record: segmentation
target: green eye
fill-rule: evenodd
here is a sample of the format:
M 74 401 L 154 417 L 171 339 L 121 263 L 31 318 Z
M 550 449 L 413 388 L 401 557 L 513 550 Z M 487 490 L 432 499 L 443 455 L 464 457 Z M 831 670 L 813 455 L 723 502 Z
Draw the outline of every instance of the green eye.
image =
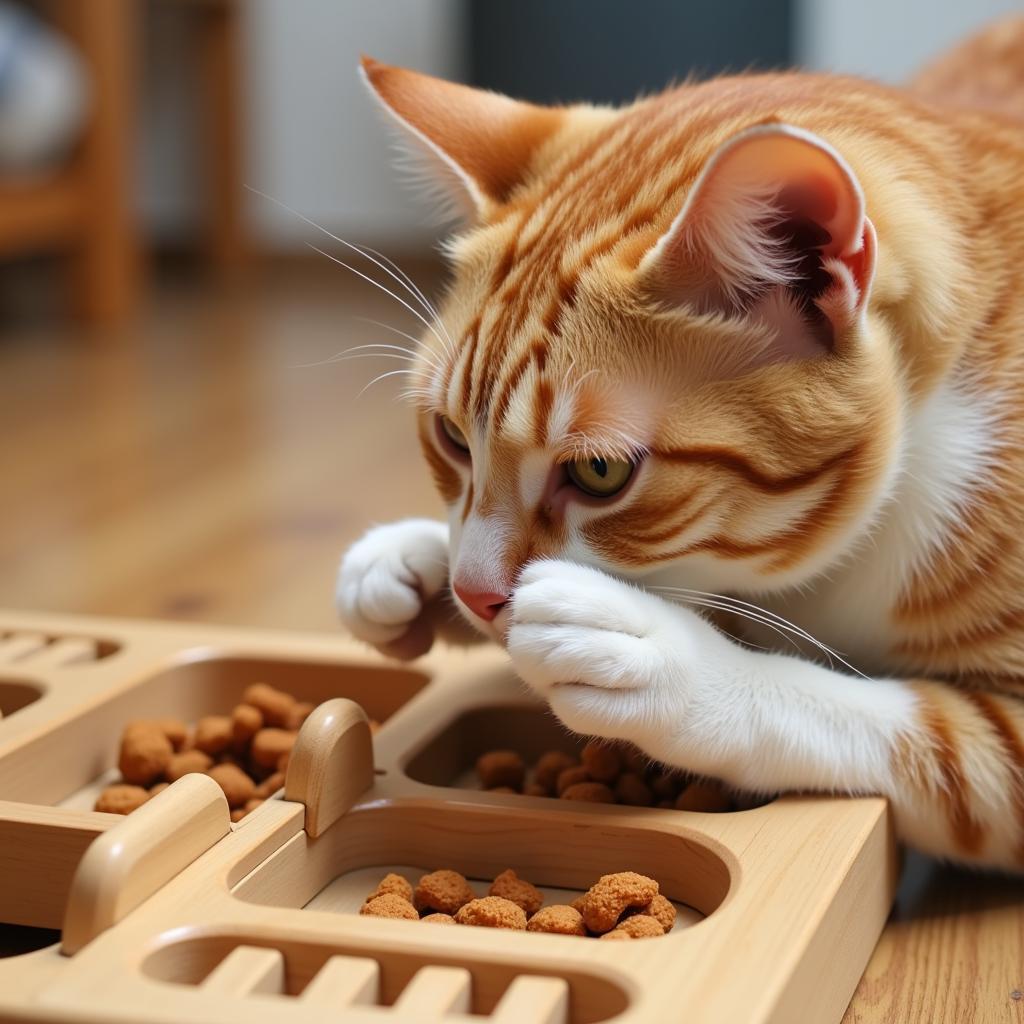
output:
M 609 497 L 620 491 L 631 477 L 634 467 L 632 462 L 622 459 L 607 459 L 600 457 L 593 457 L 568 463 L 566 467 L 569 478 L 584 493 L 597 497 Z
M 462 430 L 457 426 L 446 416 L 439 417 L 441 427 L 447 437 L 455 446 L 464 451 L 469 452 L 469 444 Z

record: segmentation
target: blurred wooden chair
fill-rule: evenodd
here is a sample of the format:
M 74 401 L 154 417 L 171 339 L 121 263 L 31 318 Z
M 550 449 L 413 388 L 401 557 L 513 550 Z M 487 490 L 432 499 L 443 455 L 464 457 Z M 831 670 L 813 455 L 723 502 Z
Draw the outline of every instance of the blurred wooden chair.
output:
M 108 323 L 122 319 L 137 307 L 145 274 L 136 209 L 135 180 L 136 106 L 143 6 L 138 0 L 45 0 L 44 10 L 72 39 L 87 63 L 92 80 L 93 111 L 86 133 L 67 165 L 34 179 L 0 180 L 0 259 L 50 249 L 66 251 L 73 312 L 87 323 Z M 218 271 L 232 271 L 244 262 L 246 249 L 242 214 L 240 98 L 240 4 L 235 0 L 175 0 L 191 8 L 200 63 L 205 191 L 205 247 L 210 264 Z

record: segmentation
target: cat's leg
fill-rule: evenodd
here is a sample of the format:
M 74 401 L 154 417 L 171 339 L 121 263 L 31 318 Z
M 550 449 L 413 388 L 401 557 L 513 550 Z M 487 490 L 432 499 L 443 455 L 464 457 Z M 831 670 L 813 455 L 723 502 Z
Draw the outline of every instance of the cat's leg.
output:
M 1024 857 L 1024 703 L 1017 698 L 965 692 L 937 682 L 861 678 L 794 657 L 750 650 L 732 641 L 695 613 L 593 569 L 551 560 L 527 567 L 512 600 L 506 643 L 516 670 L 549 704 L 564 724 L 581 733 L 631 741 L 656 759 L 756 792 L 803 790 L 884 795 L 890 799 L 901 838 L 927 852 L 963 862 L 1022 868 Z
M 336 604 L 343 623 L 356 637 L 369 643 L 388 655 L 406 659 L 417 657 L 430 648 L 437 635 L 460 643 L 481 638 L 456 610 L 448 593 L 449 533 L 447 524 L 427 519 L 407 519 L 373 528 L 349 548 L 342 559 L 336 584 Z

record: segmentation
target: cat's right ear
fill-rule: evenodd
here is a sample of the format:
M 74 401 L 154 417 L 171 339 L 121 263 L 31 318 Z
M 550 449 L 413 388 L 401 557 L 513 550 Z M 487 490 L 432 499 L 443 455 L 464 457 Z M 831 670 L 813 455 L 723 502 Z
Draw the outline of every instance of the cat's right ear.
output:
M 504 203 L 529 172 L 536 150 L 560 125 L 564 113 L 557 108 L 545 108 L 401 68 L 384 65 L 364 56 L 361 61 L 361 73 L 369 88 L 402 130 L 409 147 L 415 176 L 440 193 L 448 212 L 470 221 L 485 217 Z

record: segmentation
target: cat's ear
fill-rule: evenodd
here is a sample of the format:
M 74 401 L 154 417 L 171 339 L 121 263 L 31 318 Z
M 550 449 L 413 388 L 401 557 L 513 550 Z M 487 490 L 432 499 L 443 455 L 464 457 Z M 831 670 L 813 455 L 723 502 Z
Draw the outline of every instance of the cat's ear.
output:
M 406 69 L 385 65 L 363 56 L 360 70 L 369 88 L 406 135 L 416 175 L 441 193 L 451 212 L 472 221 L 505 202 L 517 185 L 524 181 L 537 148 L 556 130 L 563 116 L 561 110 L 536 106 L 494 93 L 442 80 Z
M 773 357 L 794 358 L 819 352 L 859 317 L 866 305 L 874 268 L 876 236 L 865 214 L 863 194 L 852 169 L 833 147 L 810 132 L 779 122 L 751 127 L 724 143 L 708 161 L 672 226 L 642 261 L 640 269 L 646 286 L 664 301 L 693 303 L 703 311 L 746 314 L 778 328 Z

